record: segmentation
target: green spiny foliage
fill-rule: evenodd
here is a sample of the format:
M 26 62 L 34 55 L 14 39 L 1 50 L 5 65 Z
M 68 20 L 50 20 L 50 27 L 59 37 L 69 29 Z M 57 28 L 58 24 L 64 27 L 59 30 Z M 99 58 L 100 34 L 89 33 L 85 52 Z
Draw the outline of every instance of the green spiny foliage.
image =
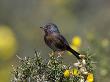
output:
M 81 80 L 87 80 L 87 73 L 85 76 L 80 70 L 81 67 L 75 67 L 74 65 L 72 66 L 68 66 L 64 64 L 63 59 L 61 56 L 57 56 L 53 53 L 49 55 L 49 59 L 47 60 L 43 60 L 40 55 L 41 54 L 35 51 L 35 53 L 34 57 L 28 57 L 22 58 L 18 57 L 20 62 L 20 65 L 19 66 L 15 68 L 13 66 L 13 75 L 12 82 L 81 82 Z M 95 70 L 92 62 L 92 56 L 87 53 L 87 56 L 86 54 L 84 60 L 86 61 L 86 65 L 84 65 L 85 67 L 82 66 L 82 68 L 86 68 L 88 73 L 90 73 L 94 74 L 93 70 L 94 71 Z M 71 71 L 72 69 L 76 68 L 79 73 L 80 74 L 75 75 L 73 71 Z M 81 61 L 80 65 L 82 63 Z M 68 70 L 67 71 L 67 72 L 64 71 Z

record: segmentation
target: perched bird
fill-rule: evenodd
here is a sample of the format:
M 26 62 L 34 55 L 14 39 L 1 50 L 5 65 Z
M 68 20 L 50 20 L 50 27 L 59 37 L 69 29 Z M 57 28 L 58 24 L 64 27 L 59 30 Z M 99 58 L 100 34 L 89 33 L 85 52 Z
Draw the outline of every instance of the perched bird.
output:
M 79 55 L 81 55 L 79 53 L 72 49 L 69 45 L 67 41 L 60 33 L 57 26 L 56 25 L 52 23 L 49 23 L 44 26 L 39 28 L 42 28 L 44 30 L 45 34 L 44 38 L 45 42 L 54 52 L 59 51 L 69 51 L 74 55 L 78 58 L 76 59 L 81 59 Z

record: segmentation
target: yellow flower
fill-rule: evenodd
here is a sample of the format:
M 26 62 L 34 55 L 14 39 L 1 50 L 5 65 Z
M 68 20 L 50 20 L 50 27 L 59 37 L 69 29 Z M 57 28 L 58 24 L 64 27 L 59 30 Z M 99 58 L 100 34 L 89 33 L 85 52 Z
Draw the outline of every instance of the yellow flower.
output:
M 72 74 L 75 76 L 78 76 L 79 75 L 79 71 L 75 68 L 72 70 Z
M 105 48 L 109 46 L 109 40 L 107 39 L 103 39 L 101 43 L 103 45 L 101 46 Z
M 3 60 L 7 60 L 11 58 L 15 53 L 16 51 L 16 47 L 17 45 L 16 40 L 14 34 L 11 29 L 7 26 L 2 25 L 1 27 L 0 25 L 0 59 Z
M 93 74 L 92 73 L 88 73 L 87 80 L 87 82 L 93 82 L 94 80 Z
M 65 70 L 64 73 L 64 77 L 69 77 L 70 75 L 70 70 Z
M 82 46 L 81 45 L 81 41 L 82 42 L 80 37 L 79 36 L 75 36 L 72 40 L 72 45 L 78 47 Z

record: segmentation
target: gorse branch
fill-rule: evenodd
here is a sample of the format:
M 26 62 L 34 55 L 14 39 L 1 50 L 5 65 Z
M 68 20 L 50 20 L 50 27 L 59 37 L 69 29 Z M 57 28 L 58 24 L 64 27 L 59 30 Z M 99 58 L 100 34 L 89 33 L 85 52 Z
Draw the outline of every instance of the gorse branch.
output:
M 64 64 L 63 59 L 61 56 L 55 56 L 55 54 L 54 53 L 50 54 L 49 55 L 49 59 L 45 61 L 45 60 L 41 58 L 40 53 L 35 51 L 35 53 L 34 57 L 29 57 L 21 58 L 19 57 L 20 64 L 19 66 L 15 68 L 13 66 L 13 75 L 12 82 L 86 82 L 84 81 L 89 82 L 94 82 L 94 73 L 95 67 L 92 62 L 93 59 L 92 59 L 91 55 L 87 54 L 85 56 L 82 60 L 76 60 L 79 62 L 74 63 L 74 65 L 73 66 L 69 66 L 68 64 L 68 66 Z

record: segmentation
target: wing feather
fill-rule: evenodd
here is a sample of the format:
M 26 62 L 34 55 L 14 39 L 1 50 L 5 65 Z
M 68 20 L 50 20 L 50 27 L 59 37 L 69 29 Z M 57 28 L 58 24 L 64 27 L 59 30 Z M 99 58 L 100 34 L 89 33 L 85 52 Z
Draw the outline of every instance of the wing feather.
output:
M 66 46 L 68 46 L 69 45 L 65 38 L 61 35 L 59 34 L 52 34 L 48 36 L 46 36 L 44 37 L 45 43 L 51 48 L 55 51 L 58 50 L 66 50 Z

